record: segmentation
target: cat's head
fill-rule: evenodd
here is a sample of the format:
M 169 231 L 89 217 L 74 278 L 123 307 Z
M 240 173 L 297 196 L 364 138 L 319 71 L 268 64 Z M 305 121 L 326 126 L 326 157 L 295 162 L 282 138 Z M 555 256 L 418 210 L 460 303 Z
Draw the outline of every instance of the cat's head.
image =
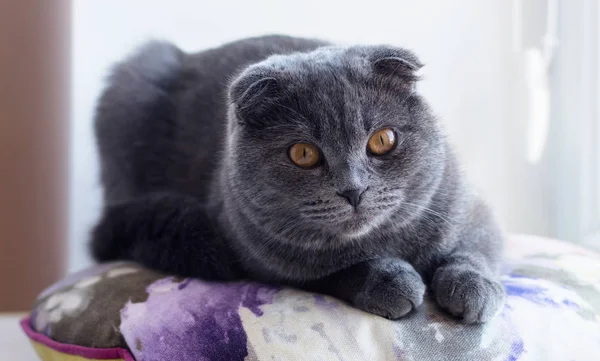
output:
M 226 192 L 230 192 L 238 208 L 254 224 L 282 241 L 309 247 L 321 247 L 320 240 L 350 241 L 368 235 L 394 217 L 396 222 L 407 221 L 416 214 L 438 184 L 445 164 L 445 145 L 437 123 L 422 98 L 416 92 L 417 70 L 422 66 L 416 56 L 407 50 L 384 46 L 356 46 L 352 47 L 323 47 L 312 52 L 273 56 L 246 69 L 232 83 L 229 90 L 230 103 L 226 171 Z M 306 237 L 312 231 L 317 237 Z

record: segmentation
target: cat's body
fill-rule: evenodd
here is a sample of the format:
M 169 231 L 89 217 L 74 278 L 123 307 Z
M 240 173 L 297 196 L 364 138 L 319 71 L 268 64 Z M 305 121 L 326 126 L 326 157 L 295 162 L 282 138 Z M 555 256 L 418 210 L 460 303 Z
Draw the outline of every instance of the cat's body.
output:
M 386 47 L 334 47 L 317 40 L 272 36 L 244 40 L 188 56 L 166 42 L 149 44 L 117 67 L 101 99 L 96 122 L 107 208 L 93 235 L 92 250 L 96 260 L 131 259 L 153 268 L 182 275 L 225 280 L 246 277 L 262 281 L 289 284 L 333 295 L 371 312 L 392 318 L 399 317 L 421 304 L 426 283 L 430 285 L 439 305 L 470 322 L 487 320 L 499 309 L 504 293 L 496 278 L 502 238 L 487 209 L 464 182 L 454 156 L 430 110 L 414 89 L 414 71 L 420 66 L 414 55 L 402 49 Z M 320 164 L 307 170 L 291 163 L 288 148 L 298 142 L 315 144 L 320 154 Z M 393 129 L 399 141 L 390 152 L 379 157 L 369 153 L 366 144 L 373 132 L 383 128 Z M 359 194 L 351 206 L 347 191 Z

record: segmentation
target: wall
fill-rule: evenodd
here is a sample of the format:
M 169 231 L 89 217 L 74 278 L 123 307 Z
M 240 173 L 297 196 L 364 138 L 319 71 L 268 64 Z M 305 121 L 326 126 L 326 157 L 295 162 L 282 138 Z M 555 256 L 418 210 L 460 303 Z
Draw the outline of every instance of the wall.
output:
M 512 28 L 513 10 L 508 0 L 463 0 L 458 7 L 455 1 L 443 0 L 350 2 L 341 0 L 331 1 L 257 1 L 227 0 L 216 2 L 171 1 L 168 6 L 162 1 L 78 1 L 74 2 L 73 75 L 71 190 L 70 267 L 74 270 L 86 265 L 85 246 L 88 230 L 95 220 L 101 205 L 96 153 L 91 131 L 92 110 L 108 66 L 128 52 L 138 43 L 156 37 L 171 40 L 185 50 L 197 50 L 242 37 L 270 33 L 284 33 L 293 35 L 322 37 L 342 43 L 389 43 L 408 47 L 417 52 L 426 65 L 421 89 L 447 127 L 451 139 L 456 146 L 471 180 L 480 188 L 510 231 L 541 233 L 547 232 L 542 199 L 543 188 L 536 185 L 540 173 L 525 162 L 525 143 L 522 114 L 512 107 L 521 86 L 513 82 L 520 65 L 515 59 Z
M 22 0 L 11 2 L 0 1 L 0 287 L 0 312 L 28 310 L 39 292 L 66 273 L 67 193 L 68 164 L 66 160 L 68 136 L 69 1 L 61 0 L 50 3 L 31 0 Z

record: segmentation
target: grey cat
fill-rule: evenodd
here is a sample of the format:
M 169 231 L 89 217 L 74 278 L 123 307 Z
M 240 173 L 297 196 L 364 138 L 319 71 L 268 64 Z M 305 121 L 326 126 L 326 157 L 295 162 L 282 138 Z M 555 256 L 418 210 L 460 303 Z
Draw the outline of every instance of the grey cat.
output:
M 337 297 L 363 310 L 392 319 L 399 318 L 421 305 L 427 285 L 439 306 L 468 323 L 488 321 L 502 308 L 505 292 L 498 278 L 503 239 L 490 211 L 466 183 L 440 125 L 416 89 L 420 60 L 410 51 L 392 46 L 337 46 L 318 40 L 278 36 L 266 36 L 241 40 L 191 55 L 166 42 L 149 42 L 115 67 L 98 104 L 95 126 L 100 153 L 105 200 L 104 214 L 92 233 L 91 252 L 98 261 L 127 259 L 164 272 L 215 280 L 249 279 L 292 286 Z

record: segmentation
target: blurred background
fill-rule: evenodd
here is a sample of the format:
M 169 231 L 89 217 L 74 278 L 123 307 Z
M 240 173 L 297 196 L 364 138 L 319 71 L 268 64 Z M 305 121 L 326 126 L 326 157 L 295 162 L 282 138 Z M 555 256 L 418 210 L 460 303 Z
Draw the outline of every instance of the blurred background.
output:
M 186 51 L 193 52 L 244 37 L 274 33 L 322 38 L 339 43 L 387 43 L 413 49 L 425 64 L 420 88 L 445 126 L 471 181 L 481 190 L 507 231 L 553 237 L 600 249 L 600 117 L 598 101 L 600 80 L 600 8 L 596 0 L 446 0 L 294 1 L 273 0 L 169 1 L 130 0 L 122 1 L 61 0 L 50 2 L 25 0 L 21 1 L 0 1 L 0 287 L 0 311 L 26 310 L 42 288 L 62 276 L 91 264 L 85 249 L 89 230 L 99 216 L 101 201 L 97 152 L 92 130 L 93 110 L 109 67 L 144 41 L 157 38 L 172 41 Z

